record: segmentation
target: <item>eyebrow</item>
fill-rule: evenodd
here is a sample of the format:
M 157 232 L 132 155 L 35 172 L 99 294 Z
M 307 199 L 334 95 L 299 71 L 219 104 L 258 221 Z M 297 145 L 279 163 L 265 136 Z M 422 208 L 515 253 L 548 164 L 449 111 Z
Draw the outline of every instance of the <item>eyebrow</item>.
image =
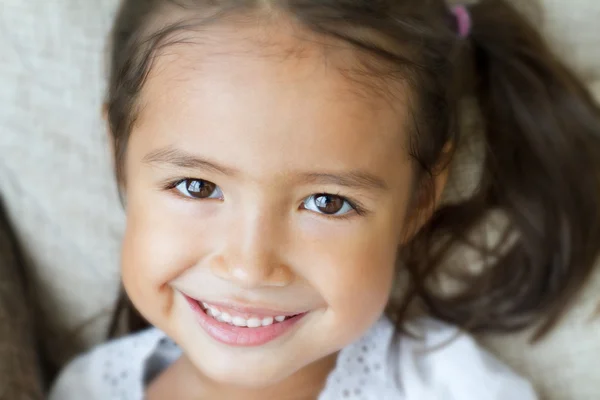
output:
M 304 174 L 302 178 L 304 182 L 308 183 L 325 184 L 329 184 L 358 189 L 373 189 L 383 191 L 388 190 L 388 186 L 384 180 L 376 176 L 366 172 L 360 171 L 355 171 L 338 174 L 320 173 L 310 173 Z
M 188 169 L 200 169 L 215 172 L 220 174 L 232 176 L 238 174 L 238 171 L 232 168 L 224 166 L 209 160 L 197 156 L 182 150 L 169 147 L 167 147 L 150 152 L 144 157 L 142 161 L 147 164 L 168 164 L 176 167 Z
M 239 174 L 238 170 L 233 168 L 221 165 L 217 163 L 192 154 L 180 149 L 168 147 L 149 152 L 142 161 L 147 164 L 166 164 L 177 167 L 187 169 L 195 169 L 206 170 L 229 176 L 234 176 Z M 379 177 L 365 171 L 350 171 L 352 172 L 334 173 L 302 173 L 300 176 L 300 181 L 305 184 L 326 184 L 335 185 L 358 189 L 369 190 L 377 190 L 384 191 L 390 189 L 385 181 Z

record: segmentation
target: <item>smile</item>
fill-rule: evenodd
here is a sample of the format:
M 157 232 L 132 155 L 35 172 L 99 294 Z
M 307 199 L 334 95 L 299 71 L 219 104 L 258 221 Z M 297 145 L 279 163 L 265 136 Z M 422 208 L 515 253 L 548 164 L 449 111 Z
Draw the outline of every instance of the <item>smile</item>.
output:
M 264 317 L 260 316 L 255 316 L 247 317 L 239 315 L 233 311 L 227 312 L 206 303 L 201 303 L 202 308 L 205 313 L 218 321 L 239 327 L 256 328 L 263 326 L 269 326 L 275 323 L 280 323 L 288 319 L 294 316 L 289 317 L 281 315 L 277 316 L 268 316 Z
M 299 313 L 283 313 L 266 310 L 234 308 L 203 302 L 184 295 L 192 310 L 195 314 L 200 325 L 206 333 L 218 342 L 232 346 L 261 346 L 282 336 L 294 329 L 307 312 Z

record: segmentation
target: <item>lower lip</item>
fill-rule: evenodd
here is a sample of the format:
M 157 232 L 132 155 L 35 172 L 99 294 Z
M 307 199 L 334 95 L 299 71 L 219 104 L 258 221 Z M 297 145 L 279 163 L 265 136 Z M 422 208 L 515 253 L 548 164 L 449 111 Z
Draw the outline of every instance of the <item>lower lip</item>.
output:
M 306 314 L 305 313 L 294 316 L 283 321 L 268 326 L 253 328 L 239 327 L 218 321 L 207 315 L 197 300 L 184 296 L 198 317 L 199 324 L 211 337 L 219 342 L 232 346 L 247 347 L 261 346 L 274 340 L 282 336 L 291 330 Z

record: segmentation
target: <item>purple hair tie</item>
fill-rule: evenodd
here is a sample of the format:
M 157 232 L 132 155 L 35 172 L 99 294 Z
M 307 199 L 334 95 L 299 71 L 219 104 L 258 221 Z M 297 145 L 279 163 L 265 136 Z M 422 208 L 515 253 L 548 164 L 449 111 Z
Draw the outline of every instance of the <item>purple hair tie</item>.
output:
M 457 26 L 458 34 L 460 38 L 467 38 L 470 34 L 472 26 L 472 20 L 469 12 L 466 6 L 462 5 L 463 6 L 456 6 L 452 8 L 452 12 L 456 20 Z

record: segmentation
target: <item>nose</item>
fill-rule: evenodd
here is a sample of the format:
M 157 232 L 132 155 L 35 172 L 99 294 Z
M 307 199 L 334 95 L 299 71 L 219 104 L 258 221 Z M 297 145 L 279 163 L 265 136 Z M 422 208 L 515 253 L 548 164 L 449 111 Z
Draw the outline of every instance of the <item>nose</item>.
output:
M 210 263 L 211 272 L 216 276 L 243 288 L 278 287 L 285 287 L 293 281 L 295 276 L 292 270 L 283 260 L 281 256 L 282 233 L 280 228 L 280 224 L 271 217 L 258 215 L 237 219 L 231 228 L 227 230 L 223 239 L 225 243 L 219 253 L 214 255 Z

